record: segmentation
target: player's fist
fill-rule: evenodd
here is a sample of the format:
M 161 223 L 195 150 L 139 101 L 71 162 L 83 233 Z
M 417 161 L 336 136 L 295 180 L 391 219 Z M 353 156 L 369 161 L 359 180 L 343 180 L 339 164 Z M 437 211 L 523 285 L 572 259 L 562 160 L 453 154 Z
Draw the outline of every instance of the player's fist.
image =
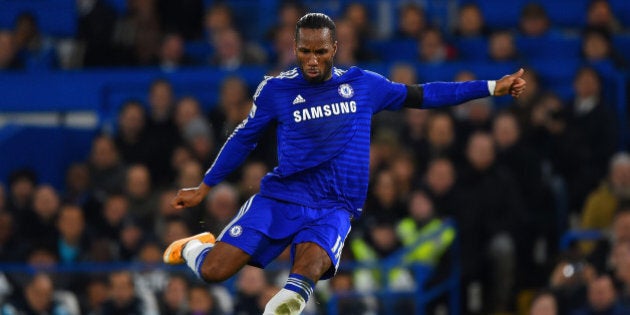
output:
M 511 95 L 515 98 L 519 97 L 525 89 L 526 85 L 526 81 L 522 77 L 525 71 L 521 68 L 516 72 L 512 74 L 504 76 L 504 77 L 496 81 L 494 95 L 497 96 Z
M 198 187 L 186 188 L 180 189 L 177 194 L 171 202 L 171 206 L 176 209 L 180 210 L 186 208 L 195 206 L 199 204 L 205 197 L 211 188 L 202 182 Z

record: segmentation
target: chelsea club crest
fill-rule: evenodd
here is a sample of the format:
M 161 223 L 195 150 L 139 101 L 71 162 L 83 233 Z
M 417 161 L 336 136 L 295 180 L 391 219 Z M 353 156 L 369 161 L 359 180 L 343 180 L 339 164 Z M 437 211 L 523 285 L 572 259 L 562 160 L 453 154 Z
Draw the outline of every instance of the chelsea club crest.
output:
M 343 84 L 339 86 L 338 91 L 339 95 L 345 98 L 351 98 L 354 94 L 353 88 L 348 84 Z

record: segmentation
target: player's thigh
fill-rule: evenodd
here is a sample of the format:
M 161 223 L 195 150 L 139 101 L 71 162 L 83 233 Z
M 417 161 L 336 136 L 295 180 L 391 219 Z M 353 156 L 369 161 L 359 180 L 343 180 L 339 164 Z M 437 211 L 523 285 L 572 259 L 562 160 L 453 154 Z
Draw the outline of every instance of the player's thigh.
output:
M 220 282 L 227 279 L 239 271 L 243 266 L 249 262 L 251 256 L 241 249 L 228 243 L 218 241 L 209 252 L 204 261 L 201 268 L 201 274 L 206 281 L 215 282 Z
M 333 209 L 323 210 L 317 210 L 318 218 L 305 226 L 298 232 L 293 241 L 294 245 L 292 249 L 294 271 L 305 276 L 309 275 L 312 280 L 326 279 L 330 278 L 335 274 L 339 261 L 345 240 L 351 228 L 350 223 L 351 214 L 345 210 Z
M 332 262 L 327 251 L 317 244 L 312 242 L 303 242 L 305 243 L 300 243 L 295 246 L 295 256 L 292 268 L 291 269 L 291 273 L 296 273 L 304 276 L 314 281 L 318 281 L 332 266 Z

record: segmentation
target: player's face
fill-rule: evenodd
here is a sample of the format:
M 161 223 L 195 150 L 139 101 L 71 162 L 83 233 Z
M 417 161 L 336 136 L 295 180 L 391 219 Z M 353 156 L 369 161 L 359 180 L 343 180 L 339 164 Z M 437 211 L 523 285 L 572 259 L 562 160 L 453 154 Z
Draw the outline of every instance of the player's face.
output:
M 313 83 L 325 81 L 331 78 L 332 72 L 333 59 L 337 49 L 337 43 L 333 41 L 329 28 L 316 29 L 306 28 L 299 28 L 298 35 L 295 45 L 295 50 L 296 58 L 306 80 Z

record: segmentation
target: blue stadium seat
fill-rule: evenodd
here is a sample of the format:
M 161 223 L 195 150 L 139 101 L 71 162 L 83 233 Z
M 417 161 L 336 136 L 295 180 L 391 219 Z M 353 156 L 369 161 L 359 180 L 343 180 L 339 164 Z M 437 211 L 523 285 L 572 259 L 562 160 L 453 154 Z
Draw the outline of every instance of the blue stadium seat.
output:
M 517 37 L 516 44 L 518 51 L 529 60 L 540 59 L 571 59 L 580 57 L 581 41 L 579 37 L 571 37 L 550 35 L 550 36 L 533 38 L 523 37 Z
M 15 20 L 18 15 L 24 12 L 30 12 L 36 17 L 40 29 L 43 34 L 58 37 L 71 37 L 75 35 L 77 26 L 76 9 L 75 0 L 0 0 L 0 28 L 4 28 L 13 29 Z
M 371 41 L 365 44 L 370 52 L 374 52 L 383 62 L 398 61 L 414 61 L 418 59 L 418 42 L 414 40 L 392 40 L 390 41 Z
M 574 77 L 582 62 L 578 59 L 561 58 L 559 59 L 531 59 L 528 66 L 535 70 L 540 75 L 542 86 L 552 90 L 557 93 L 559 97 L 566 101 L 572 97 L 573 93 L 573 88 L 572 86 Z
M 525 0 L 514 0 L 510 1 L 500 0 L 478 0 L 476 1 L 467 1 L 470 2 L 475 2 L 480 8 L 482 12 L 486 25 L 493 29 L 498 28 L 515 28 L 518 24 L 521 9 L 527 1 Z
M 186 42 L 184 48 L 185 54 L 192 59 L 195 63 L 203 65 L 208 65 L 211 57 L 214 52 L 213 47 L 206 41 L 196 41 L 192 42 Z
M 617 53 L 624 58 L 628 62 L 630 62 L 630 35 L 617 35 L 613 37 L 613 46 Z
M 488 53 L 488 43 L 486 38 L 480 37 L 476 37 L 474 38 L 459 38 L 454 40 L 454 45 L 457 50 L 459 58 L 466 61 L 488 61 L 489 58 Z
M 554 27 L 567 28 L 574 28 L 578 29 L 584 27 L 586 20 L 586 14 L 589 0 L 555 0 L 551 1 L 538 1 L 545 9 Z
M 611 6 L 614 14 L 619 22 L 623 24 L 626 27 L 630 27 L 630 1 L 626 0 L 608 0 Z

